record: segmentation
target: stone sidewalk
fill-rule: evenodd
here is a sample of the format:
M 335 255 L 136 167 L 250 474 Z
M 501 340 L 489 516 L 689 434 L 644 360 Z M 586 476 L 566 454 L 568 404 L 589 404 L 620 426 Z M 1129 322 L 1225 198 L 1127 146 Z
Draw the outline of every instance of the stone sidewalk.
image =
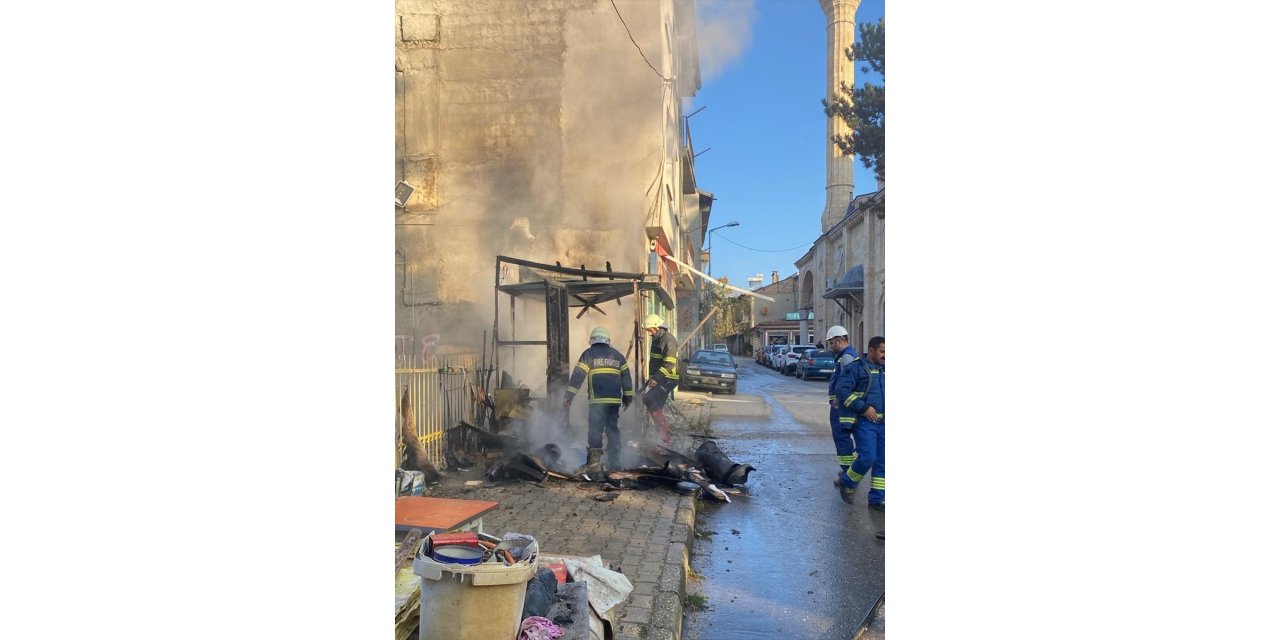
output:
M 601 556 L 602 561 L 625 574 L 635 588 L 614 619 L 616 640 L 679 640 L 681 632 L 689 557 L 693 542 L 697 497 L 681 495 L 663 486 L 647 490 L 623 490 L 617 499 L 605 502 L 593 500 L 600 492 L 596 483 L 569 482 L 549 479 L 541 485 L 526 481 L 489 483 L 479 487 L 465 487 L 465 481 L 484 479 L 484 469 L 479 465 L 465 471 L 449 472 L 444 481 L 428 489 L 429 496 L 494 501 L 501 506 L 484 516 L 484 530 L 497 536 L 509 531 L 535 536 L 543 553 L 557 555 Z M 673 428 L 672 448 L 691 453 L 704 440 L 692 436 L 707 434 L 710 406 L 695 394 L 678 393 L 667 413 Z

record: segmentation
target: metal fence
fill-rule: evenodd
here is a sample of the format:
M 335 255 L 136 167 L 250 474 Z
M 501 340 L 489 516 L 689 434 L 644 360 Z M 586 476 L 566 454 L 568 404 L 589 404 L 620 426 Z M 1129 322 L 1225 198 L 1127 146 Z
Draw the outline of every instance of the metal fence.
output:
M 396 405 L 397 435 L 401 418 L 400 403 L 407 386 L 410 403 L 415 415 L 416 431 L 433 463 L 441 467 L 444 463 L 444 433 L 464 420 L 475 425 L 476 406 L 474 392 L 477 358 L 475 354 L 460 354 L 428 358 L 420 363 L 398 360 L 396 371 Z

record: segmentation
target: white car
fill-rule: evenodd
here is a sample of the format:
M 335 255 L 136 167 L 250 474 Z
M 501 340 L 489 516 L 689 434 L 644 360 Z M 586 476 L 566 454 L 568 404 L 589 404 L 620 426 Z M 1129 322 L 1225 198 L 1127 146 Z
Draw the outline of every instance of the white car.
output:
M 770 368 L 781 371 L 785 361 L 785 354 L 790 350 L 790 345 L 775 345 L 772 349 L 770 356 Z
M 789 375 L 794 373 L 799 358 L 807 351 L 816 347 L 812 344 L 805 344 L 803 345 L 790 345 L 786 351 L 779 357 L 779 365 L 778 370 L 782 373 Z
M 724 352 L 729 352 L 728 345 L 723 343 L 712 344 L 711 350 L 715 351 Z

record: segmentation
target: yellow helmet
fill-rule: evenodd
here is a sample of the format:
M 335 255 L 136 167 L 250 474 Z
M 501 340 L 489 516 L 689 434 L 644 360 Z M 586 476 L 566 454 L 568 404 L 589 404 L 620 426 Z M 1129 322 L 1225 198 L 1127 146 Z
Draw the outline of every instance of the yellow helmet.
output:
M 649 314 L 645 319 L 642 326 L 647 329 L 650 328 L 656 328 L 660 327 L 664 328 L 668 328 L 668 323 L 664 318 L 656 314 Z

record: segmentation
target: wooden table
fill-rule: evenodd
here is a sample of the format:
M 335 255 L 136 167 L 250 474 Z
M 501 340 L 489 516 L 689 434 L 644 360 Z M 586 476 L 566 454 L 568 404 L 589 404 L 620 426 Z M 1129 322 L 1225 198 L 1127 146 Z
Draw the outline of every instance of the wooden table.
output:
M 421 529 L 426 534 L 437 532 L 482 530 L 482 516 L 498 507 L 500 503 L 487 501 L 453 499 L 422 496 L 405 496 L 396 499 L 395 510 L 395 526 L 397 532 L 406 532 L 414 528 Z

